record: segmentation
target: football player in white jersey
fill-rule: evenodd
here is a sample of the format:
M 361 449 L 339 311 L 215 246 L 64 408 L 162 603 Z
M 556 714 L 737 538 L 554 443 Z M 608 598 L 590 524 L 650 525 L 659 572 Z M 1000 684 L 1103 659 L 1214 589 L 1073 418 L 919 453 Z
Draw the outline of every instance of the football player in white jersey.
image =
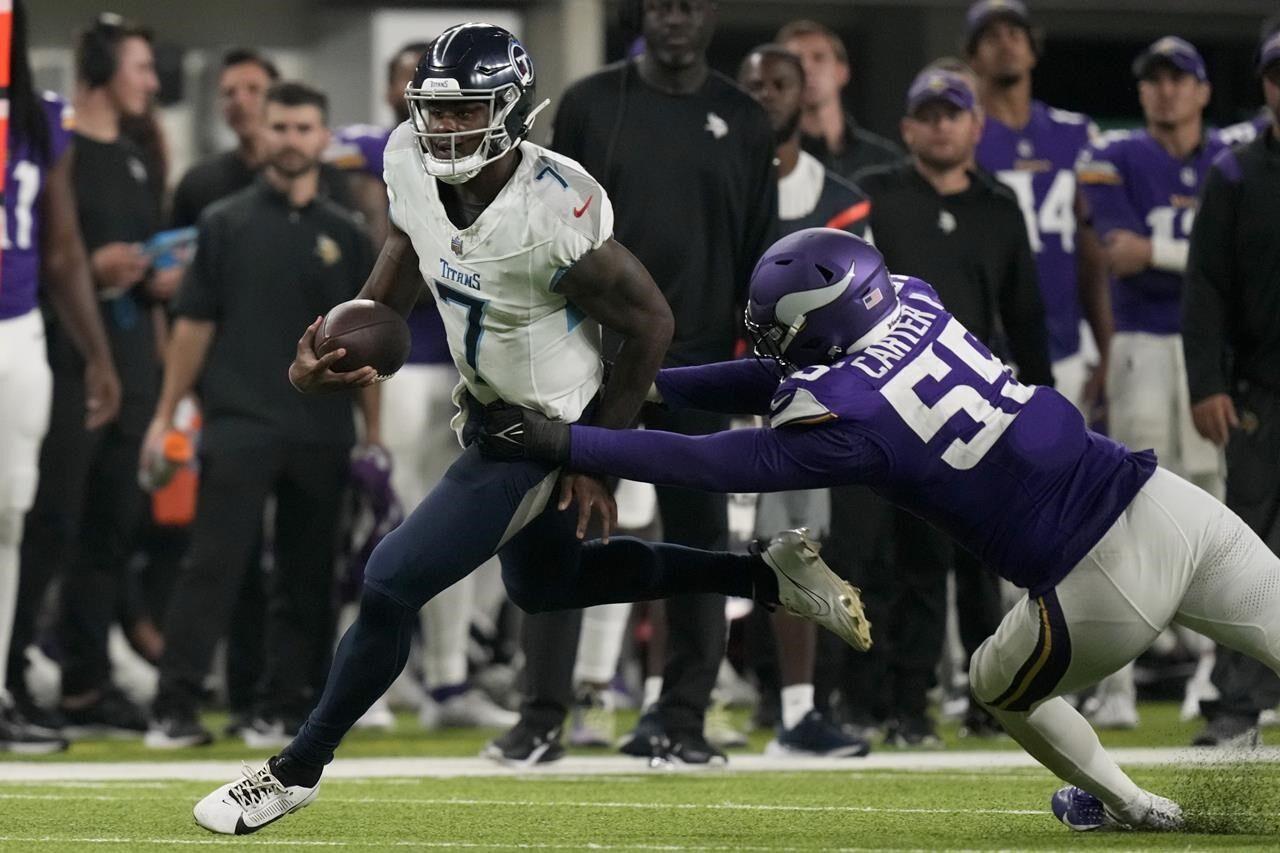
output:
M 555 420 L 623 429 L 632 423 L 663 358 L 674 325 L 669 308 L 644 267 L 612 237 L 612 208 L 603 188 L 573 161 L 523 140 L 535 118 L 533 66 L 522 45 L 507 31 L 485 24 L 462 24 L 446 30 L 426 49 L 407 93 L 411 118 L 392 133 L 384 158 L 392 229 L 362 294 L 407 314 L 418 294 L 419 271 L 436 297 L 462 381 L 454 394 L 460 409 L 454 425 L 467 449 L 408 519 L 378 545 L 367 564 L 359 616 L 340 642 L 323 696 L 295 739 L 276 757 L 207 795 L 193 810 L 197 821 L 212 832 L 250 833 L 309 803 L 317 796 L 320 776 L 344 735 L 405 666 L 412 623 L 423 603 L 500 552 L 508 594 L 524 611 L 535 612 L 701 592 L 753 597 L 767 604 L 782 603 L 864 648 L 870 641 L 856 591 L 831 573 L 802 535 L 779 536 L 758 556 L 705 552 L 625 538 L 607 540 L 616 509 L 602 481 L 544 463 L 484 459 L 473 442 L 487 414 L 504 407 L 527 407 Z M 305 331 L 288 374 L 299 390 L 312 393 L 374 382 L 372 367 L 341 374 L 329 369 L 342 350 L 317 358 L 313 346 L 319 320 Z M 605 387 L 599 327 L 608 327 L 624 339 Z M 581 544 L 594 511 L 603 517 L 604 540 Z M 532 745 L 527 764 L 545 760 L 553 742 Z M 548 500 L 560 481 L 559 501 Z

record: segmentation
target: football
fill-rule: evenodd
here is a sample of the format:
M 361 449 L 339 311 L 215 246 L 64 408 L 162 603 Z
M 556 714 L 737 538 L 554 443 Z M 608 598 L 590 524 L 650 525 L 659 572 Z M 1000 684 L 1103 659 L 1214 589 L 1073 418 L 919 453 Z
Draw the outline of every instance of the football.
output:
M 332 365 L 334 372 L 350 372 L 365 366 L 373 366 L 381 378 L 392 376 L 404 363 L 410 352 L 410 332 L 406 322 L 396 311 L 381 303 L 367 299 L 356 299 L 336 305 L 326 314 L 316 335 L 315 348 L 317 355 L 323 356 L 339 348 L 346 349 L 346 354 Z

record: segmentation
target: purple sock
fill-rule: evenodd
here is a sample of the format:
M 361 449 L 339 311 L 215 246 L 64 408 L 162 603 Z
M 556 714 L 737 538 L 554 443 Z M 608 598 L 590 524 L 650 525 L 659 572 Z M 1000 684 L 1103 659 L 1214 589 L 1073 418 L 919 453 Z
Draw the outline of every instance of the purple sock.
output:
M 438 703 L 442 703 L 454 697 L 465 693 L 471 686 L 466 682 L 456 684 L 440 686 L 430 689 L 429 694 L 433 700 Z

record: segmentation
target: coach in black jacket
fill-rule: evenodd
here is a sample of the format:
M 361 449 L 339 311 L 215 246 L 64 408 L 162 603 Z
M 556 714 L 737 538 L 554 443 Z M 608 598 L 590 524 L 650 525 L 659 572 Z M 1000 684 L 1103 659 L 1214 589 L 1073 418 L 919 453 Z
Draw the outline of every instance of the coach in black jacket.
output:
M 1217 158 L 1206 179 L 1191 238 L 1184 299 L 1183 336 L 1193 420 L 1200 435 L 1226 448 L 1227 476 L 1226 503 L 1275 551 L 1280 552 L 1280 33 L 1276 31 L 1259 51 L 1259 69 L 1273 124 L 1254 141 L 1224 152 Z M 1193 741 L 1198 745 L 1217 745 L 1255 737 L 1259 712 L 1280 702 L 1280 677 L 1240 653 L 1219 646 L 1212 678 L 1221 699 L 1201 704 L 1208 725 Z

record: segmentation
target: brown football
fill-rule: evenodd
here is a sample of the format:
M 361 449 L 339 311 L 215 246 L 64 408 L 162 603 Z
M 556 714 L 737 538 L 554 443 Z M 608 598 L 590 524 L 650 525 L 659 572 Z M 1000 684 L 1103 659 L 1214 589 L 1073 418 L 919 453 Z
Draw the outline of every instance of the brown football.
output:
M 387 377 L 395 373 L 407 360 L 410 350 L 410 332 L 406 322 L 396 311 L 381 303 L 367 299 L 356 299 L 336 305 L 326 314 L 316 335 L 315 348 L 316 354 L 322 356 L 339 348 L 346 349 L 346 354 L 331 366 L 335 372 L 350 372 L 365 366 L 373 366 L 380 377 Z

